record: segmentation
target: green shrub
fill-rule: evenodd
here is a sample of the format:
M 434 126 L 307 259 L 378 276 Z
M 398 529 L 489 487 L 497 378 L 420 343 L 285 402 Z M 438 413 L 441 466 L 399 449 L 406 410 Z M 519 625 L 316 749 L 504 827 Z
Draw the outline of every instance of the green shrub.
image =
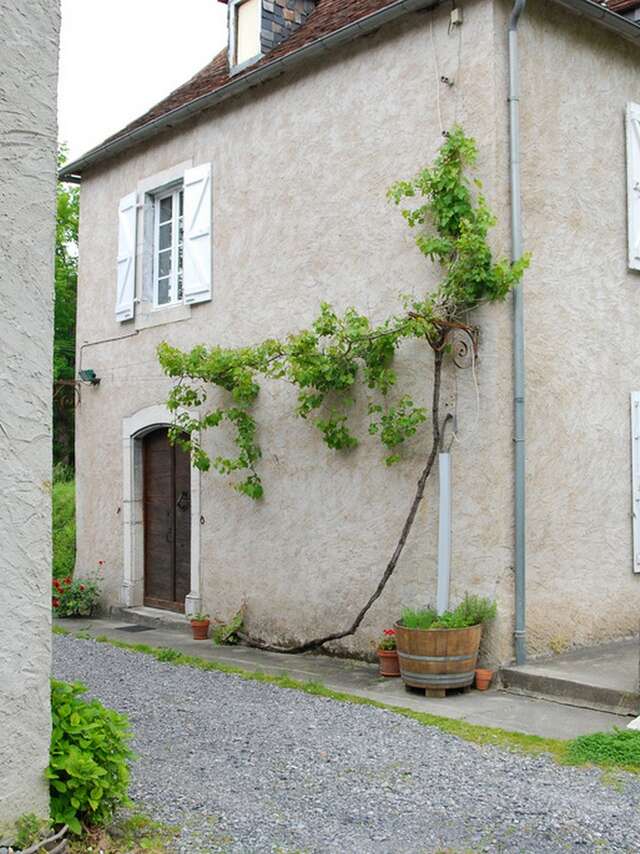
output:
M 75 485 L 73 481 L 55 481 L 52 490 L 52 528 L 53 550 L 53 578 L 62 578 L 72 575 L 74 569 L 76 545 L 75 506 Z
M 407 608 L 403 608 L 400 623 L 404 626 L 408 628 L 428 629 L 432 627 L 437 618 L 437 613 L 435 609 L 431 608 L 415 609 Z
M 640 769 L 640 731 L 615 729 L 611 732 L 596 733 L 579 737 L 569 742 L 567 757 L 569 762 L 580 764 L 591 763 L 601 765 L 624 766 L 631 768 Z
M 127 718 L 95 701 L 85 701 L 78 696 L 87 690 L 81 683 L 70 684 L 52 679 L 52 730 L 49 767 L 46 772 L 50 785 L 52 821 L 56 824 L 67 824 L 74 834 L 82 833 L 81 822 L 90 826 L 101 825 L 110 819 L 116 806 L 128 803 L 127 792 L 129 780 L 128 760 L 134 757 L 127 744 L 131 736 Z
M 408 628 L 427 629 L 445 628 L 450 629 L 465 628 L 487 622 L 495 618 L 496 614 L 496 603 L 488 599 L 467 594 L 460 604 L 452 611 L 447 611 L 440 615 L 432 608 L 417 609 L 403 608 L 400 624 Z
M 212 631 L 211 638 L 214 645 L 233 645 L 239 643 L 240 638 L 238 633 L 242 631 L 245 614 L 245 605 L 243 604 L 228 624 L 219 624 L 214 626 Z
M 73 481 L 74 477 L 74 470 L 73 466 L 60 462 L 58 462 L 53 465 L 52 476 L 53 483 L 66 482 Z

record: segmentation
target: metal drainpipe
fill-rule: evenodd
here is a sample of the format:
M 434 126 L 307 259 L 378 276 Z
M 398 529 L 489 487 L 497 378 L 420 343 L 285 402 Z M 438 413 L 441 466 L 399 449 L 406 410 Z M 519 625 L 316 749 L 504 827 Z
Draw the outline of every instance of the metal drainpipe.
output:
M 514 388 L 515 456 L 515 656 L 517 665 L 526 663 L 526 618 L 525 595 L 526 579 L 525 456 L 525 375 L 524 352 L 524 319 L 522 281 L 514 288 Z M 508 27 L 509 74 L 509 121 L 512 255 L 514 263 L 523 256 L 520 165 L 519 82 L 518 25 L 527 0 L 515 0 Z

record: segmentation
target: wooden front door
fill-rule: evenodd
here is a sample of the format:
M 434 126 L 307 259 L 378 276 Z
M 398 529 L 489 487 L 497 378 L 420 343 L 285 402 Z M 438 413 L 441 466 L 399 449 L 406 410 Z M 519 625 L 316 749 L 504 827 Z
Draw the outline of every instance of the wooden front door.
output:
M 147 435 L 143 441 L 145 586 L 144 605 L 184 612 L 185 597 L 190 593 L 190 543 L 191 521 L 190 494 L 190 456 L 179 447 L 170 445 L 166 428 L 161 428 Z

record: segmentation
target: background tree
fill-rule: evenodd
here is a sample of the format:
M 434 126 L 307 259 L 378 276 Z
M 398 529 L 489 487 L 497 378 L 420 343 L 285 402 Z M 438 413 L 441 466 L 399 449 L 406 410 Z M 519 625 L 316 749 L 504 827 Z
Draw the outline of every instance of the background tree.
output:
M 79 189 L 73 185 L 57 183 L 57 213 L 55 263 L 54 345 L 53 354 L 53 462 L 71 468 L 74 464 L 75 361 L 78 242 L 79 208 Z M 63 146 L 59 152 L 58 160 L 60 167 L 65 163 L 66 151 Z

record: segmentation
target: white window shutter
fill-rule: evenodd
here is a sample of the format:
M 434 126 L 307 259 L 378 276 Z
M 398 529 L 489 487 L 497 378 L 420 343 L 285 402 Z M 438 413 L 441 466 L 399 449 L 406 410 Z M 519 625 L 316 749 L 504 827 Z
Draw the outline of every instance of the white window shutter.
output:
M 629 265 L 631 269 L 640 270 L 640 104 L 630 103 L 627 106 L 626 122 L 627 142 L 627 172 L 628 194 L 628 225 Z
M 212 209 L 211 164 L 204 164 L 184 171 L 184 233 L 183 282 L 184 300 L 188 304 L 211 300 L 212 280 Z
M 631 431 L 632 453 L 632 520 L 633 542 L 633 569 L 634 573 L 640 573 L 640 391 L 631 394 Z
M 118 256 L 117 261 L 117 284 L 116 317 L 117 321 L 122 322 L 133 318 L 134 314 L 136 258 L 137 194 L 134 192 L 121 199 L 119 206 Z

